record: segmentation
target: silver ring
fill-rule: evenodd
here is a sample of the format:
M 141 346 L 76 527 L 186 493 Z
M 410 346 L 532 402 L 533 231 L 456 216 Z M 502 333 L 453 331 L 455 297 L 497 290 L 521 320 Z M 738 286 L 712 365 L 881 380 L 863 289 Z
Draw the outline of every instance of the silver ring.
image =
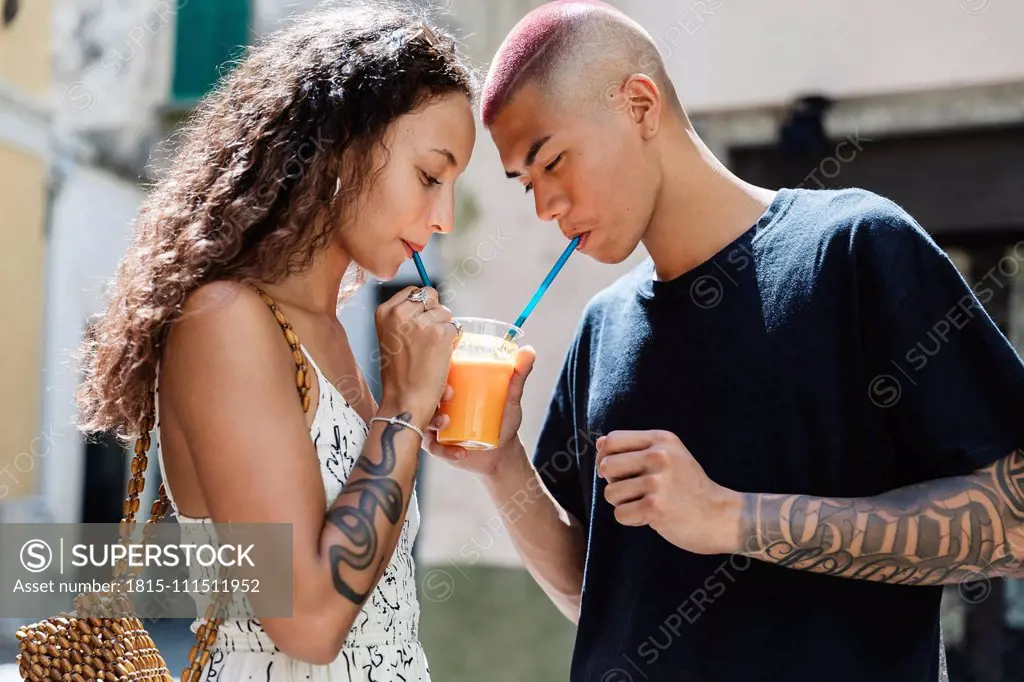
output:
M 428 310 L 427 306 L 428 294 L 427 290 L 424 288 L 417 289 L 408 296 L 408 301 L 418 302 L 423 305 L 424 311 Z
M 459 322 L 455 320 L 451 320 L 450 323 L 456 328 L 457 334 L 457 339 L 461 338 L 463 331 L 463 326 Z

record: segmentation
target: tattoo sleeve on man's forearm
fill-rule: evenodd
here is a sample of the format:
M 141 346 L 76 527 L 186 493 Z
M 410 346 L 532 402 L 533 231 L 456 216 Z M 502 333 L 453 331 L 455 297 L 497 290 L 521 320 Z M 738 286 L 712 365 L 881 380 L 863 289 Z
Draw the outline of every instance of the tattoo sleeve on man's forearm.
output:
M 973 475 L 930 481 L 869 498 L 835 499 L 801 495 L 746 494 L 742 546 L 752 549 L 746 553 L 769 562 L 796 569 L 852 578 L 907 585 L 934 585 L 983 576 L 1024 577 L 1024 450 L 1015 452 Z
M 389 558 L 386 548 L 382 549 L 378 540 L 377 517 L 378 510 L 392 526 L 398 524 L 402 518 L 405 504 L 402 487 L 392 476 L 396 468 L 397 458 L 394 441 L 396 434 L 405 427 L 387 423 L 380 438 L 381 461 L 375 464 L 364 454 L 356 461 L 352 478 L 346 485 L 336 504 L 327 514 L 327 521 L 343 533 L 345 542 L 330 545 L 329 556 L 334 586 L 337 592 L 356 604 L 362 605 L 371 590 L 382 567 Z M 354 577 L 358 577 L 358 583 L 367 586 L 361 591 L 350 583 Z M 410 420 L 411 414 L 403 413 L 398 415 L 399 419 Z M 356 479 L 357 471 L 364 475 Z

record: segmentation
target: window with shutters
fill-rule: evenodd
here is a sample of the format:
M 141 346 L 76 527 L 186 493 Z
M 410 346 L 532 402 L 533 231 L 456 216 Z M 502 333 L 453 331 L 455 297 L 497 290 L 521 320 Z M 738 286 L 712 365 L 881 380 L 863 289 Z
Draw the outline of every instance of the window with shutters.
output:
M 171 101 L 176 106 L 189 107 L 210 90 L 239 57 L 248 41 L 251 12 L 250 0 L 192 0 L 180 4 L 177 13 Z

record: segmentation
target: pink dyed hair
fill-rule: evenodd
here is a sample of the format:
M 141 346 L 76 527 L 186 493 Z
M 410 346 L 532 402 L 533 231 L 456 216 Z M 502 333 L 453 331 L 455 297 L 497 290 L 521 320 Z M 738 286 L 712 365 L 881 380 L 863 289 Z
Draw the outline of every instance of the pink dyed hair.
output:
M 601 8 L 619 12 L 616 8 L 600 0 L 555 0 L 539 7 L 529 13 L 514 26 L 499 48 L 493 60 L 481 94 L 481 118 L 484 126 L 488 128 L 516 90 L 533 71 L 539 73 L 551 66 L 543 61 L 543 55 L 562 42 L 571 24 L 575 10 L 586 10 L 592 8 Z

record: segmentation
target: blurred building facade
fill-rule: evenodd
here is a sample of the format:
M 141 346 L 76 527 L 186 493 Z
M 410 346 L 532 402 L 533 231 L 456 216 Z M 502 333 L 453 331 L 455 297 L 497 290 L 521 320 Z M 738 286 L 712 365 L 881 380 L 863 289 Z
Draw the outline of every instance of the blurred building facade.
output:
M 948 249 L 970 282 L 987 278 L 996 293 L 986 306 L 1019 350 L 1024 351 L 1024 193 L 1024 45 L 1015 33 L 1024 23 L 1024 5 L 996 0 L 909 0 L 887 3 L 720 0 L 611 0 L 651 32 L 695 125 L 714 153 L 747 180 L 767 186 L 866 187 L 900 202 Z M 318 2 L 307 0 L 0 0 L 0 281 L 5 285 L 0 427 L 0 519 L 71 521 L 108 520 L 119 513 L 125 461 L 112 443 L 85 444 L 73 428 L 76 375 L 69 359 L 125 248 L 131 221 L 144 195 L 139 183 L 156 177 L 174 143 L 166 140 L 241 47 Z M 417 548 L 423 608 L 422 636 L 438 680 L 561 680 L 567 677 L 573 631 L 526 575 L 502 525 L 511 510 L 495 510 L 474 477 L 428 459 L 421 474 L 422 531 Z M 513 319 L 565 245 L 554 226 L 540 224 L 518 185 L 506 180 L 488 134 L 480 128 L 472 163 L 460 183 L 456 233 L 431 243 L 424 255 L 444 302 L 457 314 Z M 532 447 L 577 319 L 590 296 L 644 258 L 642 251 L 618 267 L 572 258 L 529 321 L 525 339 L 540 355 L 528 389 L 523 435 Z M 955 682 L 1005 682 L 1023 678 L 1007 653 L 1024 627 L 1024 603 L 1018 583 L 1006 581 L 977 605 L 950 590 L 945 623 Z M 473 61 L 482 71 L 509 28 L 541 0 L 422 0 L 446 11 L 442 18 L 462 39 Z M 367 285 L 341 314 L 357 355 L 375 384 L 373 314 L 376 303 L 417 278 L 410 266 L 393 282 Z M 157 489 L 155 466 L 146 493 Z
M 45 0 L 20 9 L 3 4 L 0 8 L 0 288 L 3 292 L 0 314 L 7 321 L 1 333 L 0 371 L 5 379 L 0 384 L 0 413 L 4 414 L 0 432 L 0 497 L 17 495 L 32 489 L 36 479 L 30 455 L 17 456 L 28 450 L 38 428 L 41 388 L 39 369 L 41 363 L 43 291 L 42 277 L 47 227 L 46 211 L 50 157 L 48 134 L 50 112 L 47 104 L 52 75 L 49 58 L 52 3 Z

